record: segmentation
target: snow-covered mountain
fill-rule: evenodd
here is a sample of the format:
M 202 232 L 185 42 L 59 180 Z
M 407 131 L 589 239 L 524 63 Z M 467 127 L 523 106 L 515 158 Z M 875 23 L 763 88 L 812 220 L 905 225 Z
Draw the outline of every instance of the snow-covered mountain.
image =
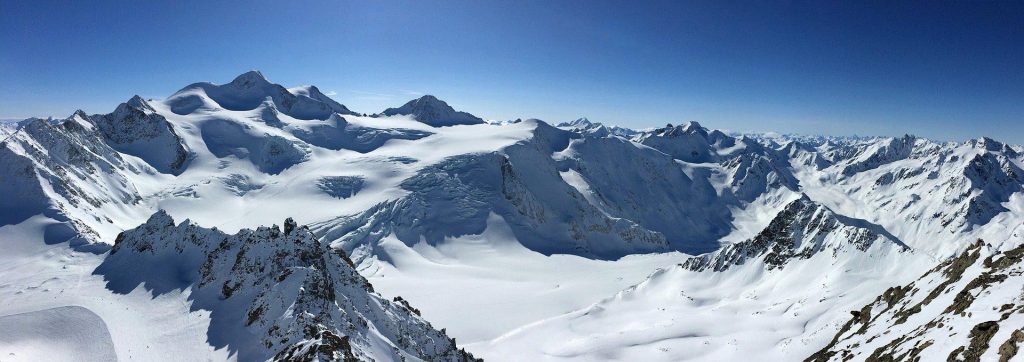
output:
M 306 227 L 297 225 L 292 219 L 285 220 L 282 229 L 275 225 L 254 230 L 244 229 L 232 235 L 198 226 L 188 220 L 176 225 L 168 214 L 160 210 L 137 228 L 126 231 L 118 236 L 108 256 L 95 270 L 108 281 L 108 289 L 118 293 L 129 293 L 141 285 L 155 296 L 175 290 L 189 290 L 193 308 L 211 311 L 209 342 L 215 347 L 226 347 L 241 360 L 401 360 L 410 358 L 437 361 L 467 361 L 475 358 L 456 347 L 454 341 L 419 317 L 417 311 L 399 297 L 392 302 L 374 293 L 371 284 L 356 272 L 355 266 L 345 253 L 319 241 Z
M 789 203 L 756 235 L 746 240 L 728 245 L 715 252 L 687 259 L 674 266 L 659 269 L 638 284 L 576 311 L 528 325 L 488 342 L 478 349 L 485 355 L 507 355 L 524 345 L 535 345 L 526 358 L 531 360 L 554 356 L 569 360 L 599 360 L 610 354 L 621 360 L 742 360 L 755 350 L 766 360 L 800 360 L 812 353 L 833 321 L 821 317 L 834 310 L 842 310 L 862 300 L 860 293 L 876 290 L 889 284 L 879 281 L 910 265 L 931 262 L 930 258 L 916 254 L 875 225 L 841 216 L 803 196 Z
M 557 127 L 572 130 L 579 132 L 600 133 L 606 133 L 628 138 L 635 136 L 641 133 L 641 131 L 618 126 L 605 126 L 604 124 L 596 122 L 592 122 L 588 119 L 584 117 L 568 122 L 564 122 L 557 124 Z
M 236 111 L 245 111 L 254 109 L 268 101 L 284 113 L 297 119 L 325 119 L 335 113 L 343 115 L 356 115 L 352 111 L 322 93 L 314 86 L 306 86 L 287 89 L 280 85 L 269 82 L 259 71 L 250 71 L 238 76 L 228 84 L 220 85 L 205 82 L 192 84 L 180 90 L 165 101 L 171 111 L 177 114 L 190 114 L 200 109 L 213 109 L 220 108 Z
M 71 315 L 83 321 L 103 320 L 118 359 L 162 359 L 167 352 L 219 359 L 261 360 L 298 355 L 330 358 L 451 360 L 470 357 L 456 350 L 452 335 L 474 355 L 495 360 L 738 360 L 755 353 L 778 360 L 801 360 L 812 355 L 867 357 L 867 343 L 840 331 L 850 314 L 890 288 L 912 282 L 928 270 L 973 247 L 969 240 L 985 239 L 987 252 L 1008 253 L 1024 243 L 1024 149 L 987 138 L 959 142 L 937 142 L 917 137 L 824 137 L 728 133 L 691 122 L 639 131 L 580 119 L 555 126 L 533 119 L 490 124 L 429 95 L 369 117 L 353 111 L 311 86 L 285 88 L 252 70 L 224 84 L 193 83 L 161 101 L 133 97 L 106 115 L 77 112 L 65 119 L 30 119 L 0 126 L 0 240 L 12 244 L 11 253 L 0 257 L 0 299 L 0 317 L 16 314 L 19 325 L 32 326 L 23 316 Z M 948 324 L 959 337 L 969 335 L 967 323 Z M 169 314 L 151 315 L 141 312 L 147 304 Z M 153 328 L 121 333 L 132 322 Z M 289 218 L 284 230 L 268 226 Z M 1013 284 L 991 283 L 991 288 L 1013 288 Z
M 859 220 L 837 215 L 826 207 L 811 201 L 805 194 L 782 209 L 762 231 L 752 238 L 744 241 L 724 246 L 718 251 L 690 259 L 680 265 L 685 268 L 696 271 L 708 270 L 723 271 L 732 267 L 755 261 L 762 263 L 767 270 L 783 268 L 789 262 L 812 258 L 819 253 L 829 253 L 835 259 L 842 259 L 841 255 L 850 252 L 865 252 L 872 249 L 874 243 L 881 242 L 887 244 L 877 248 L 887 251 L 909 251 L 908 247 L 878 226 Z
M 482 119 L 465 112 L 457 111 L 450 106 L 445 102 L 431 95 L 426 95 L 410 101 L 398 108 L 389 108 L 380 113 L 385 116 L 405 115 L 423 123 L 436 127 L 458 125 L 468 125 L 485 123 Z
M 144 100 L 136 95 L 127 102 L 122 104 L 112 113 L 94 118 L 95 128 L 102 135 L 109 145 L 120 152 L 141 158 L 154 168 L 163 173 L 180 174 L 184 169 L 189 158 L 189 152 L 179 136 L 165 118 L 159 114 Z M 72 116 L 72 120 L 86 128 L 92 129 L 85 120 L 84 113 L 79 112 Z
M 1007 361 L 1020 358 L 1018 352 L 1024 340 L 1024 277 L 1024 245 L 1001 251 L 979 240 L 961 254 L 940 264 L 909 284 L 892 287 L 861 308 L 850 312 L 852 316 L 835 335 L 827 346 L 810 357 L 808 361 L 848 360 L 852 358 L 880 360 L 928 360 Z

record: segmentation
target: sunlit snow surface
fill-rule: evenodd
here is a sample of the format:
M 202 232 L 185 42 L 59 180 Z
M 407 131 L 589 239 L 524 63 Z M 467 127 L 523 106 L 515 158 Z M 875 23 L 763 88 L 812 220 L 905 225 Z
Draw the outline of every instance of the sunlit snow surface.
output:
M 117 358 L 107 327 L 101 318 L 86 308 L 75 306 L 67 306 L 0 317 L 0 323 L 4 328 L 4 333 L 0 337 L 0 351 L 6 352 L 4 360 L 17 361 L 36 361 L 40 360 L 59 361 L 111 361 Z
M 826 345 L 850 314 L 890 286 L 906 283 L 980 237 L 1001 249 L 1020 245 L 1024 210 L 1020 149 L 985 139 L 943 144 L 913 137 L 845 139 L 805 137 L 730 136 L 694 123 L 639 132 L 579 121 L 556 128 L 537 120 L 433 127 L 411 115 L 362 116 L 329 99 L 313 87 L 285 88 L 269 83 L 257 73 L 247 73 L 225 86 L 197 82 L 165 100 L 131 100 L 150 117 L 137 126 L 153 132 L 152 142 L 106 148 L 82 116 L 63 129 L 53 119 L 16 132 L 17 124 L 0 127 L 5 142 L 2 191 L 13 196 L 0 201 L 4 225 L 0 227 L 0 318 L 19 318 L 19 336 L 32 335 L 33 322 L 63 317 L 46 310 L 66 310 L 77 328 L 65 332 L 96 339 L 67 338 L 54 352 L 86 342 L 105 354 L 103 325 L 119 360 L 221 360 L 230 358 L 225 350 L 214 350 L 206 340 L 210 317 L 202 310 L 191 312 L 187 291 L 153 296 L 141 289 L 125 294 L 111 293 L 93 272 L 120 231 L 138 226 L 157 210 L 229 233 L 294 218 L 354 257 L 358 270 L 387 298 L 402 296 L 438 329 L 444 329 L 475 355 L 490 360 L 750 360 L 801 360 Z M 808 237 L 795 232 L 797 242 L 826 245 L 814 255 L 792 258 L 781 268 L 767 268 L 762 253 L 723 271 L 697 271 L 678 266 L 694 255 L 754 239 L 792 202 L 803 195 L 835 213 L 849 227 Z M 884 231 L 887 239 L 862 250 L 844 246 L 850 235 L 865 227 Z M 0 360 L 38 350 L 35 345 L 0 338 Z M 176 171 L 177 142 L 159 127 L 164 118 L 189 156 Z M 457 114 L 431 102 L 429 115 Z
M 106 348 L 112 348 L 118 360 L 224 360 L 228 358 L 226 351 L 217 351 L 207 344 L 208 312 L 190 313 L 186 294 L 168 293 L 155 298 L 142 288 L 127 294 L 118 294 L 108 290 L 102 277 L 91 273 L 102 261 L 103 255 L 72 251 L 66 243 L 49 245 L 43 239 L 44 229 L 55 221 L 40 217 L 33 217 L 20 224 L 0 227 L 0 239 L 5 247 L 0 259 L 0 321 L 6 336 L 0 339 L 0 354 L 4 361 L 73 360 L 104 360 L 109 354 Z M 20 323 L 20 330 L 3 322 L 18 316 L 30 320 Z M 62 333 L 52 333 L 53 326 L 41 326 L 31 320 L 49 322 L 61 327 Z M 63 308 L 74 313 L 53 313 L 54 308 Z M 99 355 L 88 355 L 93 350 Z M 23 338 L 32 338 L 29 344 Z M 112 346 L 105 345 L 107 338 Z

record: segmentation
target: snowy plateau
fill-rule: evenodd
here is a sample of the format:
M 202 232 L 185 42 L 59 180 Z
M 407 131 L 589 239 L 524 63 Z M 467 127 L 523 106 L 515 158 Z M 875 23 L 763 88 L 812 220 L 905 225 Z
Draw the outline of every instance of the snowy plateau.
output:
M 356 113 L 312 86 L 286 88 L 251 70 L 224 84 L 194 83 L 160 101 L 134 96 L 107 114 L 76 112 L 65 119 L 29 119 L 0 126 L 0 361 L 326 361 L 330 360 L 419 361 L 878 361 L 901 360 L 1000 361 L 1024 359 L 1024 227 L 1024 148 L 987 138 L 945 143 L 917 137 L 829 137 L 727 133 L 692 122 L 640 130 L 608 126 L 583 119 L 557 124 L 537 120 L 487 121 L 429 95 L 376 114 Z

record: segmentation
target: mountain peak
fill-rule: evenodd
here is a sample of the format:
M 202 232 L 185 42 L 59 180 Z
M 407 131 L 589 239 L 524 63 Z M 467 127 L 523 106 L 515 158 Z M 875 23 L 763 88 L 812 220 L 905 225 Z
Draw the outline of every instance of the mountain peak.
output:
M 80 108 L 62 121 L 63 124 L 73 124 L 84 129 L 89 130 L 93 130 L 93 125 L 88 115 L 83 111 Z
M 288 92 L 299 97 L 307 97 L 315 101 L 323 103 L 331 112 L 346 115 L 359 115 L 345 106 L 339 103 L 325 94 L 317 87 L 312 84 L 288 89 Z
M 985 136 L 967 141 L 972 147 L 983 149 L 987 151 L 996 152 L 1000 152 L 1009 153 L 1014 156 L 1017 153 L 1014 150 L 1004 143 Z
M 408 102 L 404 105 L 413 105 L 414 108 L 423 109 L 428 107 L 446 111 L 451 112 L 455 112 L 455 109 L 446 102 L 432 95 L 427 94 L 415 99 Z
M 698 130 L 703 128 L 701 124 L 696 121 L 690 121 L 685 124 L 681 125 L 682 129 L 685 131 Z
M 129 106 L 138 110 L 145 111 L 154 111 L 152 107 L 148 103 L 148 102 L 138 95 L 135 95 L 125 103 Z
M 482 119 L 466 112 L 457 111 L 445 102 L 432 95 L 424 95 L 422 97 L 412 100 L 397 108 L 388 108 L 382 114 L 386 116 L 401 115 L 408 115 L 421 122 L 435 127 L 470 124 L 476 124 L 485 123 Z
M 416 101 L 438 102 L 443 103 L 447 107 L 447 103 L 430 94 L 426 94 L 415 100 Z
M 231 84 L 242 87 L 253 87 L 253 86 L 270 84 L 270 83 L 259 70 L 251 70 L 238 76 L 233 80 L 232 80 Z
M 297 119 L 307 120 L 316 119 L 321 120 L 326 119 L 333 113 L 356 114 L 343 105 L 331 99 L 314 86 L 302 86 L 289 89 L 269 81 L 260 71 L 252 70 L 237 76 L 229 83 L 220 85 L 207 82 L 195 83 L 184 88 L 169 98 L 166 102 L 176 114 L 185 115 L 205 106 L 221 108 L 234 111 L 249 111 L 261 106 L 269 96 L 278 110 L 282 113 Z M 211 100 L 213 104 L 205 104 L 209 102 L 196 94 L 202 92 Z
M 700 134 L 703 138 L 707 138 L 707 130 L 701 126 L 697 121 L 691 121 L 674 126 L 672 124 L 668 124 L 663 128 L 657 131 L 658 134 L 665 137 L 677 137 L 685 135 Z
M 172 216 L 170 216 L 164 209 L 160 209 L 150 216 L 144 224 L 145 225 L 153 227 L 162 227 L 173 226 L 175 222 Z
M 589 121 L 585 116 L 580 118 L 573 121 L 559 124 L 558 127 L 584 128 L 589 128 L 595 125 L 601 125 L 598 123 L 594 123 Z
M 398 356 L 411 356 L 418 360 L 439 361 L 473 361 L 472 355 L 461 350 L 444 331 L 435 330 L 407 304 L 391 303 L 373 291 L 371 284 L 359 274 L 344 251 L 333 249 L 291 218 L 285 219 L 283 232 L 278 226 L 239 230 L 235 235 L 201 227 L 187 220 L 177 225 L 165 211 L 158 211 L 143 225 L 120 234 L 114 247 L 95 273 L 103 276 L 110 289 L 127 293 L 142 284 L 154 297 L 178 289 L 191 291 L 192 308 L 210 311 L 210 333 L 219 330 L 237 330 L 245 332 L 225 336 L 211 343 L 217 348 L 227 348 L 241 360 L 388 360 Z M 395 346 L 382 351 L 375 346 Z
M 309 92 L 311 98 L 326 97 L 327 97 L 323 92 L 319 90 L 319 88 L 314 85 L 308 85 L 307 88 Z

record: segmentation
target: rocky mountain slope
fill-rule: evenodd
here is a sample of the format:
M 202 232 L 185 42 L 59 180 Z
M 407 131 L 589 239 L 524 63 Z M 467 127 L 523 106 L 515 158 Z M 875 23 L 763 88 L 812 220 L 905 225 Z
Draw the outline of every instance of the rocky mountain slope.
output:
M 184 169 L 189 158 L 189 152 L 174 128 L 163 116 L 159 114 L 144 100 L 136 95 L 127 102 L 122 104 L 112 113 L 105 115 L 89 118 L 95 125 L 100 134 L 104 137 L 108 144 L 123 153 L 128 154 L 141 158 L 154 168 L 163 173 L 180 174 Z
M 193 310 L 203 309 L 212 312 L 208 338 L 214 347 L 226 347 L 242 360 L 312 361 L 317 360 L 393 360 L 416 359 L 435 361 L 469 361 L 475 358 L 456 347 L 455 341 L 419 317 L 418 311 L 397 296 L 393 302 L 374 293 L 371 284 L 356 272 L 355 267 L 345 254 L 319 241 L 307 228 L 287 219 L 282 226 L 262 227 L 229 235 L 215 229 L 206 229 L 187 220 L 176 225 L 169 215 L 160 210 L 144 224 L 119 235 L 108 257 L 95 271 L 108 281 L 108 289 L 127 294 L 141 284 L 155 296 L 179 289 L 190 290 Z
M 850 360 L 904 360 L 1007 361 L 1020 358 L 1018 352 L 1024 339 L 1024 246 L 1018 246 L 1002 250 L 979 239 L 959 255 L 940 264 L 909 284 L 889 288 L 872 302 L 855 311 L 851 311 L 852 316 L 835 335 L 826 347 L 809 357 L 807 361 Z

